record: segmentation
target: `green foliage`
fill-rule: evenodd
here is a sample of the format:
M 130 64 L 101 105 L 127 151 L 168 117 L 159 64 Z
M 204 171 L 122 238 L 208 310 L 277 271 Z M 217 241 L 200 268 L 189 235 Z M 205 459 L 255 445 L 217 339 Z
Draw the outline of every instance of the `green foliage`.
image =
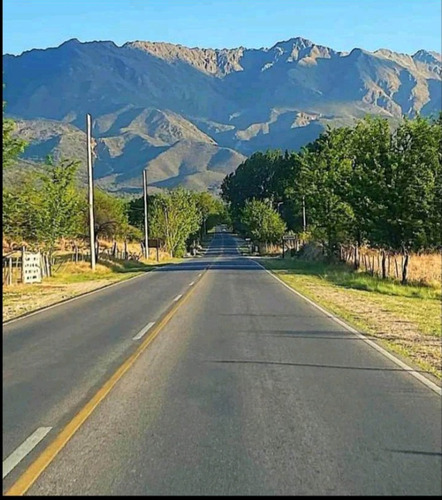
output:
M 24 241 L 29 245 L 49 253 L 53 252 L 58 239 L 76 237 L 81 228 L 83 199 L 76 185 L 76 173 L 79 165 L 77 161 L 64 160 L 55 164 L 52 159 L 48 158 L 44 171 L 39 173 L 29 173 L 18 176 L 15 183 L 9 188 L 3 188 L 3 212 L 2 216 L 3 228 L 3 235 L 7 238 Z
M 40 182 L 40 188 L 31 199 L 35 240 L 50 254 L 54 251 L 56 243 L 60 238 L 71 238 L 76 236 L 81 226 L 81 208 L 82 200 L 76 185 L 76 175 L 80 162 L 75 160 L 64 160 L 55 164 L 52 159 L 48 158 L 44 172 L 38 175 Z
M 77 172 L 80 162 L 75 160 L 62 160 L 56 163 L 49 156 L 44 170 L 40 172 L 29 172 L 17 174 L 11 186 L 3 188 L 3 209 L 2 213 L 3 237 L 18 243 L 25 242 L 28 247 L 52 254 L 60 239 L 89 238 L 89 217 L 86 190 L 77 187 Z M 128 217 L 128 207 L 126 202 L 99 189 L 94 189 L 94 198 L 95 238 L 125 238 L 129 240 L 142 240 L 143 234 L 140 229 L 129 224 Z
M 191 234 L 195 233 L 199 230 L 202 219 L 201 213 L 198 207 L 196 196 L 192 193 L 182 188 L 178 188 L 173 190 L 158 194 L 150 201 L 149 216 L 149 225 L 151 238 L 159 238 L 164 241 L 166 249 L 172 257 L 179 257 L 184 255 L 186 251 L 186 241 Z
M 139 198 L 135 198 L 129 201 L 127 205 L 128 220 L 131 225 L 137 228 L 142 231 L 144 230 L 144 203 L 143 196 Z M 152 201 L 152 196 L 149 196 L 149 201 Z
M 98 188 L 94 188 L 94 205 L 95 239 L 102 238 L 113 238 L 126 237 L 130 234 L 134 235 L 134 229 L 131 228 L 128 221 L 127 208 L 125 201 L 110 194 Z M 88 215 L 87 206 L 85 206 L 83 220 L 83 227 L 88 228 Z
M 3 236 L 14 241 L 20 242 L 24 240 L 35 241 L 35 208 L 38 204 L 38 196 L 36 190 L 39 180 L 34 172 L 26 174 L 16 174 L 14 181 L 10 187 L 3 187 L 2 212 L 2 224 Z
M 286 225 L 277 212 L 267 203 L 253 199 L 246 202 L 241 214 L 242 221 L 244 225 L 246 235 L 251 237 L 255 242 L 272 243 L 280 242 L 283 235 L 286 229 Z
M 305 197 L 308 231 L 313 238 L 320 241 L 329 257 L 336 256 L 339 245 L 346 243 L 364 244 L 406 254 L 411 251 L 429 250 L 441 247 L 442 151 L 442 113 L 436 120 L 419 117 L 413 120 L 403 119 L 396 130 L 391 132 L 387 119 L 368 117 L 359 121 L 353 128 L 345 127 L 327 130 L 315 141 L 296 153 L 281 153 L 273 151 L 254 154 L 223 180 L 221 189 L 223 198 L 228 205 L 236 228 L 243 231 L 245 222 L 243 209 L 248 200 L 253 199 L 270 202 L 274 208 L 281 206 L 280 212 L 289 229 L 301 233 L 302 198 Z M 406 263 L 403 272 L 403 279 L 406 280 Z
M 386 171 L 386 186 L 383 216 L 384 230 L 381 234 L 381 242 L 395 250 L 414 251 L 441 245 L 440 221 L 441 217 L 440 208 L 441 199 L 437 189 L 437 182 L 440 186 L 441 167 L 439 147 L 440 143 L 441 128 L 420 117 L 414 120 L 405 119 L 396 131 L 392 138 L 392 149 L 391 160 Z
M 182 255 L 191 244 L 215 226 L 224 223 L 229 223 L 229 214 L 225 204 L 219 199 L 207 192 L 193 192 L 182 190 L 174 190 L 160 194 L 148 195 L 149 213 L 149 227 L 150 237 L 158 237 L 166 242 L 168 250 Z M 140 197 L 129 202 L 127 207 L 129 223 L 144 233 L 144 199 Z M 189 216 L 189 224 L 184 224 L 179 233 L 175 233 L 171 228 L 177 218 L 177 214 L 168 205 L 178 199 L 183 221 Z M 177 247 L 174 243 L 175 239 L 181 240 Z M 168 231 L 172 236 L 165 238 Z M 195 220 L 199 221 L 196 225 Z
M 323 134 L 316 141 L 301 152 L 300 183 L 305 193 L 306 206 L 308 207 L 310 229 L 314 236 L 323 243 L 328 255 L 333 255 L 339 242 L 345 241 L 353 222 L 354 216 L 351 204 L 346 201 L 344 194 L 348 188 L 347 184 L 351 174 L 350 144 L 351 134 L 345 127 L 332 130 L 328 130 Z
M 194 193 L 197 209 L 201 215 L 202 225 L 201 229 L 206 232 L 214 227 L 227 221 L 227 216 L 225 204 L 219 199 L 207 192 L 200 192 L 198 193 Z

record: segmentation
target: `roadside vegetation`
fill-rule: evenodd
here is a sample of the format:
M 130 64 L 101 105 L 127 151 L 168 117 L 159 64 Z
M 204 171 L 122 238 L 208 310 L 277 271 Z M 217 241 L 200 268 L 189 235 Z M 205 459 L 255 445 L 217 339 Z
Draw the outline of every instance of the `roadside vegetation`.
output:
M 297 152 L 268 151 L 264 153 L 255 153 L 224 179 L 222 186 L 222 197 L 228 204 L 235 229 L 242 234 L 262 242 L 278 239 L 281 231 L 274 229 L 270 237 L 264 232 L 255 235 L 244 210 L 254 200 L 266 204 L 300 242 L 310 241 L 320 246 L 324 258 L 330 261 L 346 259 L 357 269 L 361 266 L 361 247 L 379 250 L 381 259 L 379 273 L 384 278 L 388 277 L 387 259 L 401 256 L 399 275 L 403 284 L 409 280 L 410 253 L 438 253 L 441 247 L 442 151 L 442 113 L 438 119 L 415 118 L 403 120 L 394 131 L 386 119 L 368 117 L 356 123 L 354 127 L 344 127 L 326 130 L 320 137 Z M 306 215 L 304 227 L 303 207 Z
M 442 118 L 441 114 L 438 119 L 404 119 L 394 131 L 385 119 L 368 117 L 349 127 L 326 130 L 317 140 L 296 152 L 271 151 L 255 153 L 223 180 L 222 196 L 228 205 L 235 230 L 252 242 L 242 250 L 258 249 L 260 254 L 281 253 L 282 234 L 292 237 L 292 241 L 285 245 L 285 258 L 263 258 L 261 262 L 290 286 L 347 321 L 419 367 L 441 379 L 441 282 Z M 256 225 L 256 219 L 267 222 Z
M 144 232 L 144 206 L 142 197 L 129 200 L 112 195 L 98 188 L 94 188 L 95 250 L 98 265 L 93 273 L 88 262 L 89 232 L 87 190 L 79 181 L 80 162 L 75 159 L 49 158 L 39 171 L 15 171 L 11 169 L 16 159 L 28 145 L 14 134 L 15 125 L 12 119 L 3 119 L 3 170 L 8 170 L 8 182 L 3 185 L 2 198 L 3 285 L 7 285 L 3 294 L 3 316 L 4 320 L 80 293 L 145 272 L 159 265 L 178 261 L 187 254 L 196 254 L 208 230 L 227 218 L 223 202 L 208 193 L 196 193 L 181 188 L 149 195 L 149 238 L 160 248 L 150 248 L 150 260 L 143 258 Z M 22 248 L 34 252 L 40 252 L 46 262 L 43 283 L 21 285 L 20 260 Z

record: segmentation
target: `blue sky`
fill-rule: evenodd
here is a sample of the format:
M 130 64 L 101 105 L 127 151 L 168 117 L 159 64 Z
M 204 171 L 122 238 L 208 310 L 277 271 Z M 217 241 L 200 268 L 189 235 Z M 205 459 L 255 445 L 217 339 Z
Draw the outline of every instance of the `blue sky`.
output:
M 3 53 L 19 54 L 25 50 L 57 46 L 68 39 L 77 37 L 80 41 L 111 40 L 119 45 L 134 40 L 165 41 L 195 47 L 228 48 L 242 46 L 250 48 L 270 47 L 279 41 L 299 36 L 338 50 L 350 50 L 356 46 L 370 50 L 385 48 L 400 52 L 413 53 L 421 48 L 441 52 L 441 0 L 3 0 Z

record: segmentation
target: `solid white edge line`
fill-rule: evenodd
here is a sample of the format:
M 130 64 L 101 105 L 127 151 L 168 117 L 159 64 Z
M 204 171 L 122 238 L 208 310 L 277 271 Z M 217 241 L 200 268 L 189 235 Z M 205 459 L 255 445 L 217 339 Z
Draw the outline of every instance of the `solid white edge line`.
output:
M 155 323 L 156 322 L 149 322 L 142 330 L 133 337 L 133 340 L 138 340 L 142 338 L 147 332 Z
M 30 436 L 10 455 L 3 461 L 3 479 L 19 464 L 22 459 L 28 455 L 49 432 L 53 427 L 40 427 Z
M 179 300 L 182 296 L 182 294 L 180 294 L 172 300 L 174 301 L 172 302 L 175 302 Z
M 408 373 L 417 379 L 433 391 L 442 396 L 442 388 L 393 355 L 373 341 L 364 336 L 364 335 L 346 323 L 299 292 L 292 288 L 260 263 L 255 261 L 259 266 L 289 290 L 303 299 L 312 305 L 326 315 L 355 335 L 376 350 L 402 368 Z
M 194 285 L 195 282 L 193 280 L 189 285 L 189 287 Z

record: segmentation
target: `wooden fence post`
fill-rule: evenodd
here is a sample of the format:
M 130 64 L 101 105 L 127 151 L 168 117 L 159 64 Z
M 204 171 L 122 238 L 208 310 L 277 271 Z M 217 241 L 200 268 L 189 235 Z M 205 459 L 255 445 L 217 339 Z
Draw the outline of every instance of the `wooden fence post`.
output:
M 8 264 L 9 266 L 8 283 L 10 285 L 12 285 L 12 257 L 11 257 L 7 260 L 9 260 Z
M 24 262 L 25 248 L 26 247 L 22 246 L 21 255 L 21 280 L 23 284 L 25 282 L 24 275 Z

